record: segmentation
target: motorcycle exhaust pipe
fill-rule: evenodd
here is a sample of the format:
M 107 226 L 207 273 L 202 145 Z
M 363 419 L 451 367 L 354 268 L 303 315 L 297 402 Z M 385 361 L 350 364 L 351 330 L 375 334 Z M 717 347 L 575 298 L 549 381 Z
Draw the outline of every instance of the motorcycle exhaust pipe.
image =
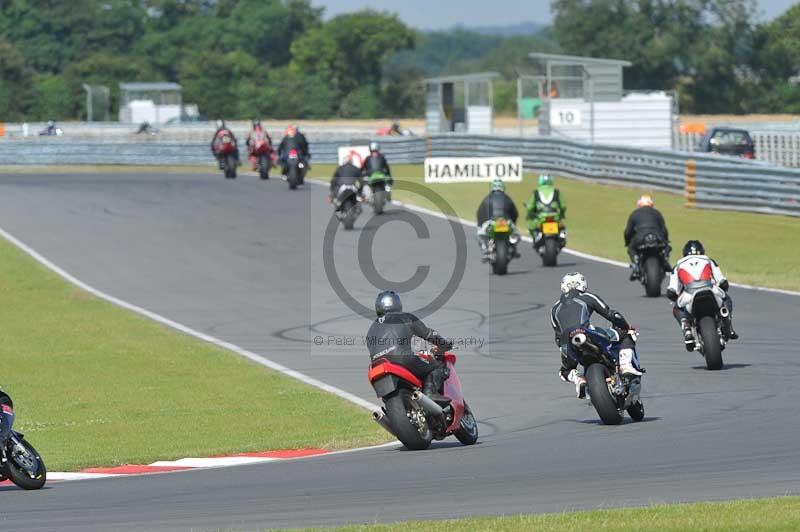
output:
M 394 437 L 398 437 L 394 433 L 390 425 L 387 417 L 384 412 L 380 411 L 374 411 L 372 414 L 374 421 L 378 423 L 382 427 Z
M 433 416 L 439 416 L 443 415 L 443 408 L 423 393 L 417 389 L 412 395 L 412 399 L 420 405 L 426 414 Z
M 723 318 L 727 318 L 729 315 L 729 311 L 727 307 L 724 306 L 720 308 L 720 314 Z
M 586 343 L 587 339 L 586 335 L 582 333 L 579 333 L 574 336 L 573 336 L 571 340 L 572 344 L 576 347 L 580 347 Z

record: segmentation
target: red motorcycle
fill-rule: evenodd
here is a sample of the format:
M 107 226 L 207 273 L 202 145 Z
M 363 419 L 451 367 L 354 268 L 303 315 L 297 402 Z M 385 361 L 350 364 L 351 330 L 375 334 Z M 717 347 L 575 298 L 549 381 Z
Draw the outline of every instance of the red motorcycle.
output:
M 213 145 L 213 151 L 219 162 L 221 168 L 224 172 L 225 177 L 231 179 L 235 179 L 238 165 L 237 148 L 236 142 L 230 132 L 226 131 L 220 131 L 215 138 Z
M 449 374 L 443 386 L 443 395 L 448 400 L 441 405 L 422 393 L 423 383 L 404 366 L 384 360 L 379 360 L 370 367 L 368 377 L 377 394 L 384 402 L 382 409 L 373 413 L 375 421 L 397 438 L 410 450 L 423 450 L 429 447 L 433 439 L 441 440 L 450 435 L 454 435 L 463 445 L 474 445 L 478 438 L 477 421 L 463 397 L 460 383 L 455 368 L 456 356 L 450 352 L 446 352 L 444 358 Z M 420 352 L 417 356 L 432 357 L 430 353 Z
M 273 149 L 267 138 L 266 134 L 260 131 L 255 131 L 250 138 L 249 147 L 249 159 L 252 165 L 254 172 L 257 168 L 261 179 L 269 179 L 269 172 L 274 162 L 276 157 Z

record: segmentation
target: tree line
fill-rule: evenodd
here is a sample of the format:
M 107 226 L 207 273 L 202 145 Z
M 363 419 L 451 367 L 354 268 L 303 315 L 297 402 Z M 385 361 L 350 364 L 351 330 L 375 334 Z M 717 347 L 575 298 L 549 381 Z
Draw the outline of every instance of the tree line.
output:
M 495 69 L 504 76 L 495 86 L 495 104 L 499 113 L 516 113 L 515 77 L 518 71 L 529 69 L 527 53 L 537 51 L 626 59 L 634 64 L 624 72 L 626 89 L 677 91 L 682 112 L 715 113 L 800 112 L 800 89 L 789 80 L 800 68 L 800 4 L 774 20 L 759 24 L 753 0 L 553 0 L 553 25 L 528 35 L 488 35 L 461 29 L 444 32 L 417 32 L 389 13 L 364 10 L 323 20 L 323 10 L 303 0 L 0 0 L 0 121 L 86 118 L 84 83 L 110 87 L 112 112 L 117 110 L 117 83 L 132 81 L 174 81 L 182 84 L 184 101 L 196 103 L 207 117 L 350 118 L 421 116 L 424 104 L 424 76 Z

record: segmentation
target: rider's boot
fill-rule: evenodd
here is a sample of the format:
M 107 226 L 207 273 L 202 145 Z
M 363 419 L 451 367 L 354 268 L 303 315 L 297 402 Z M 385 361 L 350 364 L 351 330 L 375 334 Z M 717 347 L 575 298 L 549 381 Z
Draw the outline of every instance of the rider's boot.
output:
M 631 269 L 630 273 L 629 280 L 632 281 L 639 279 L 641 275 L 640 273 L 639 266 L 637 263 L 634 262 L 629 265 L 630 271 Z
M 433 370 L 426 377 L 423 388 L 423 393 L 437 403 L 446 403 L 450 400 L 440 394 L 446 379 L 446 367 L 442 367 Z
M 683 318 L 680 323 L 683 332 L 685 348 L 688 352 L 694 351 L 695 347 L 695 342 L 694 338 L 689 321 Z
M 566 368 L 562 368 L 559 372 L 559 376 L 562 381 L 573 383 L 575 386 L 576 394 L 577 398 L 582 399 L 586 398 L 586 378 L 578 374 L 576 369 L 572 369 L 566 374 Z
M 620 350 L 619 355 L 619 359 L 620 369 L 623 375 L 629 375 L 640 376 L 644 373 L 636 368 L 633 363 L 634 351 L 632 348 L 625 348 Z
M 10 434 L 12 429 L 14 419 L 14 415 L 12 407 L 4 403 L 0 403 L 0 442 L 4 442 Z
M 735 340 L 739 338 L 738 334 L 733 328 L 732 323 L 732 319 L 729 314 L 724 320 L 724 328 L 726 335 L 727 339 L 731 340 Z

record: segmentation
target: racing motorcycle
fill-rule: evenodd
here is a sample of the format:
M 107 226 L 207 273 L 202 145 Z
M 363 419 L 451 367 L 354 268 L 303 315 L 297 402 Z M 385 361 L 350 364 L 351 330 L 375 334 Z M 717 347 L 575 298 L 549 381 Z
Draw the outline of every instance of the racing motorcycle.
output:
M 513 222 L 504 218 L 497 218 L 490 221 L 486 228 L 487 246 L 487 258 L 492 267 L 492 271 L 497 275 L 505 275 L 507 272 L 508 264 L 516 254 L 516 245 L 519 241 L 519 237 L 514 231 Z
M 722 351 L 726 348 L 727 336 L 724 331 L 725 321 L 729 315 L 729 309 L 722 304 L 720 295 L 715 293 L 713 281 L 708 280 L 691 281 L 684 286 L 684 291 L 691 295 L 691 301 L 686 307 L 691 316 L 691 328 L 695 341 L 695 348 L 705 359 L 707 370 L 720 370 L 723 366 Z
M 238 162 L 237 157 L 237 147 L 236 142 L 231 135 L 226 132 L 222 132 L 215 140 L 214 145 L 214 152 L 219 162 L 220 169 L 222 169 L 226 178 L 231 179 L 236 179 Z
M 293 190 L 297 188 L 298 185 L 303 183 L 304 174 L 306 165 L 299 156 L 299 152 L 295 149 L 291 149 L 288 154 L 286 165 L 286 176 L 289 188 Z
M 640 272 L 639 279 L 644 286 L 647 297 L 659 297 L 661 294 L 661 288 L 665 274 L 664 265 L 668 263 L 669 244 L 657 235 L 652 233 L 648 233 L 636 248 L 638 261 Z
M 10 434 L 0 447 L 0 481 L 8 479 L 21 488 L 27 490 L 34 490 L 41 489 L 46 483 L 46 468 L 43 460 L 33 446 L 25 439 L 23 434 L 12 430 Z
M 352 230 L 356 219 L 361 212 L 360 199 L 357 186 L 352 185 L 340 185 L 333 202 L 334 208 L 334 214 L 343 225 L 345 230 Z
M 417 377 L 402 365 L 380 359 L 369 368 L 368 377 L 378 397 L 382 399 L 384 405 L 381 410 L 373 413 L 374 420 L 399 440 L 410 450 L 423 450 L 429 447 L 433 439 L 441 440 L 453 434 L 463 445 L 474 445 L 478 438 L 478 428 L 474 415 L 464 399 L 455 367 L 456 357 L 452 352 L 446 352 L 444 358 L 449 374 L 444 384 L 442 394 L 447 400 L 440 404 L 428 397 L 422 392 L 423 384 Z M 420 352 L 417 356 L 432 357 L 432 353 Z
M 366 199 L 372 205 L 374 213 L 378 215 L 382 214 L 387 201 L 387 197 L 391 189 L 387 182 L 387 176 L 380 172 L 376 172 L 369 176 L 367 186 L 364 187 L 364 194 Z
M 566 244 L 566 231 L 564 225 L 556 221 L 554 217 L 546 217 L 544 221 L 542 222 L 536 235 L 534 244 L 537 251 L 540 255 L 544 266 L 555 266 L 557 263 L 557 257 L 561 250 Z
M 249 152 L 249 159 L 254 169 L 258 170 L 260 178 L 264 180 L 269 179 L 269 172 L 272 166 L 275 155 L 272 147 L 268 141 L 266 136 L 262 131 L 257 131 L 250 137 Z
M 640 397 L 641 376 L 623 375 L 619 366 L 620 334 L 614 329 L 601 329 L 588 326 L 573 330 L 570 334 L 570 342 L 579 362 L 585 369 L 584 375 L 587 382 L 587 392 L 594 407 L 603 423 L 609 425 L 621 424 L 625 410 L 634 421 L 641 421 L 644 417 L 644 406 Z M 626 332 L 635 338 L 635 331 Z

